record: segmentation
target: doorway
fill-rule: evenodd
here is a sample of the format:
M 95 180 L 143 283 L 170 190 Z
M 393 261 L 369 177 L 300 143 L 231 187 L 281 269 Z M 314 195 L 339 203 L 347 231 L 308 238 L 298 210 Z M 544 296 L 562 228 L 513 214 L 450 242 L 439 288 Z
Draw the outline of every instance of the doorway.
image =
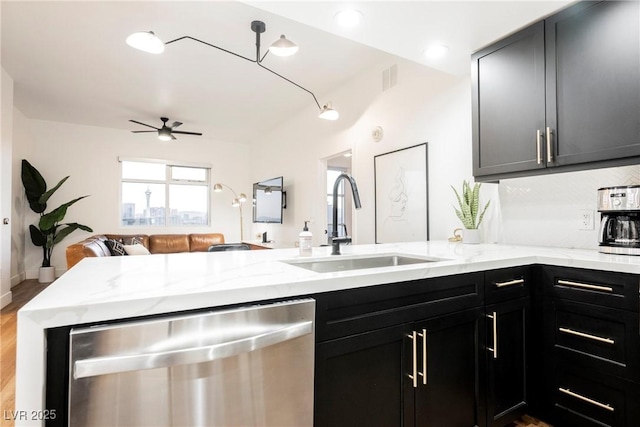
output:
M 330 238 L 333 227 L 333 186 L 338 176 L 342 173 L 351 174 L 352 164 L 351 149 L 326 159 L 326 189 L 327 193 L 326 202 L 326 224 L 325 235 L 327 239 L 327 244 L 330 244 Z M 352 207 L 352 197 L 345 197 L 345 182 L 343 179 L 338 186 L 337 197 L 337 205 L 338 221 L 337 225 L 338 237 L 353 236 Z

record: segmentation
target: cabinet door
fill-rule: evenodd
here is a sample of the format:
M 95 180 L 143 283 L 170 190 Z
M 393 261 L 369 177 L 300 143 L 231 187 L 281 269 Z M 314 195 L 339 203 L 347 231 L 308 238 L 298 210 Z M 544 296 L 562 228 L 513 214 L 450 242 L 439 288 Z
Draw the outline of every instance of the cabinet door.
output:
M 527 344 L 530 302 L 528 298 L 523 298 L 486 307 L 487 367 L 487 426 L 501 427 L 513 421 L 522 415 L 528 402 L 527 377 Z
M 416 323 L 415 330 L 426 337 L 426 342 L 422 339 L 418 340 L 417 359 L 418 383 L 415 389 L 415 427 L 470 427 L 479 425 L 478 406 L 478 346 L 481 309 L 476 309 Z M 367 425 L 362 423 L 357 425 Z
M 582 2 L 546 20 L 547 125 L 553 133 L 553 165 L 563 165 L 615 159 L 640 155 L 640 4 L 636 1 L 606 1 L 601 3 Z
M 472 56 L 473 112 L 473 176 L 483 176 L 529 170 L 545 167 L 542 135 L 538 139 L 538 131 L 544 131 L 545 116 L 544 24 L 540 22 L 517 33 L 477 53 Z
M 407 337 L 411 332 L 410 325 L 406 324 L 319 343 L 316 347 L 315 404 L 314 425 L 318 427 L 351 427 L 355 426 L 386 427 L 413 425 L 412 390 L 403 361 L 410 356 L 412 345 Z

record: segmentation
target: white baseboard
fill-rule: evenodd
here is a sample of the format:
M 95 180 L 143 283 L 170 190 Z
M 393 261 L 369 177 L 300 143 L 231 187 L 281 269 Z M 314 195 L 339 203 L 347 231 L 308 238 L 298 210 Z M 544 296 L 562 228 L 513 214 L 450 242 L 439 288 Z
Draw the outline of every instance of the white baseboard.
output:
M 21 272 L 11 277 L 10 283 L 12 288 L 26 279 L 26 275 L 25 272 Z
M 12 302 L 12 292 L 10 291 L 8 292 L 7 292 L 0 297 L 0 308 L 3 308 Z

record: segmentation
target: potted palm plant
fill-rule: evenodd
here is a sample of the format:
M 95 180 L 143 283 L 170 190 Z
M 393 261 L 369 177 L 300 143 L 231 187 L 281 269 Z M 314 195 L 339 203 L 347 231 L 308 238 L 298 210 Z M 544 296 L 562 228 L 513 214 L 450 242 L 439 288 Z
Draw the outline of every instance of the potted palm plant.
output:
M 30 225 L 29 230 L 31 239 L 34 245 L 43 248 L 43 258 L 39 274 L 39 282 L 46 283 L 55 280 L 55 271 L 51 264 L 51 257 L 54 246 L 71 233 L 77 229 L 92 232 L 90 227 L 77 223 L 61 223 L 65 217 L 68 207 L 87 196 L 82 196 L 63 204 L 50 212 L 45 213 L 48 200 L 69 177 L 68 176 L 59 181 L 54 187 L 48 190 L 46 182 L 38 170 L 23 158 L 21 173 L 22 181 L 30 208 L 36 213 L 40 215 L 38 225 Z
M 456 196 L 459 208 L 454 207 L 456 214 L 461 221 L 464 227 L 462 231 L 462 239 L 463 243 L 480 243 L 481 237 L 478 228 L 491 201 L 488 201 L 480 213 L 479 208 L 479 195 L 481 184 L 477 183 L 472 187 L 467 181 L 463 181 L 462 189 L 460 193 L 452 186 L 451 186 Z

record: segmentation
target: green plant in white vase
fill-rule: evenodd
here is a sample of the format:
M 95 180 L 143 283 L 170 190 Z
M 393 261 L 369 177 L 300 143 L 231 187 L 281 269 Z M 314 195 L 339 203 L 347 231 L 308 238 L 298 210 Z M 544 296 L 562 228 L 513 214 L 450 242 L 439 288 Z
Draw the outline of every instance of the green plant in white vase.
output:
M 481 223 L 485 213 L 491 201 L 488 201 L 480 212 L 479 196 L 481 184 L 476 182 L 472 188 L 468 181 L 463 181 L 462 189 L 460 193 L 452 186 L 451 186 L 456 196 L 459 208 L 454 207 L 456 214 L 461 221 L 465 230 L 477 230 Z M 474 239 L 480 239 L 477 235 Z M 463 241 L 465 240 L 463 234 Z M 472 240 L 468 238 L 467 241 Z

